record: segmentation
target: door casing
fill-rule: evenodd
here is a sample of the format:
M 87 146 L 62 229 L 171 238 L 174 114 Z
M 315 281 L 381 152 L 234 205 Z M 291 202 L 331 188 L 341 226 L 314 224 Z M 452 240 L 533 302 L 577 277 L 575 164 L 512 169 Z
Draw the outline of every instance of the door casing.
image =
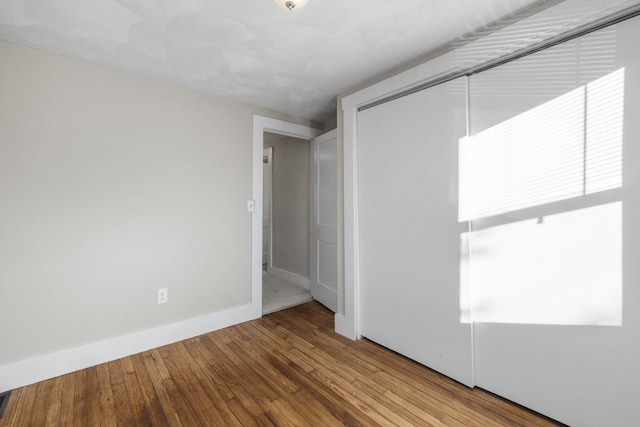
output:
M 251 311 L 256 318 L 262 317 L 262 265 L 263 193 L 263 155 L 264 133 L 267 132 L 289 136 L 310 141 L 324 132 L 318 129 L 281 120 L 266 117 L 258 115 L 253 115 L 253 124 L 252 165 L 252 194 L 251 199 L 253 203 L 252 221 L 251 266 Z

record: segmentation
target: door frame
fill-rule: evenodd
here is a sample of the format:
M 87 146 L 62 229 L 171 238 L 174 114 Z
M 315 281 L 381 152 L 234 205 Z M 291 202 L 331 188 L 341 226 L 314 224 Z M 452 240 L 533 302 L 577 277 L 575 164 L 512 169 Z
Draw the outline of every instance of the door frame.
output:
M 272 245 L 272 230 L 273 198 L 273 146 L 263 150 L 263 168 L 264 166 L 264 159 L 266 158 L 268 162 L 269 166 L 270 181 L 270 185 L 268 185 L 269 195 L 271 199 L 270 202 L 268 218 L 268 234 L 267 255 L 266 263 L 267 265 L 267 270 L 272 267 L 271 263 Z M 263 173 L 263 199 L 262 197 L 263 206 L 264 208 L 264 171 Z M 263 253 L 262 265 L 265 265 L 264 252 Z M 264 212 L 263 214 L 263 229 L 264 227 Z M 264 239 L 264 232 L 263 237 Z
M 323 130 L 254 114 L 253 121 L 252 178 L 252 198 L 253 202 L 251 244 L 251 309 L 255 318 L 262 317 L 262 227 L 263 191 L 263 156 L 264 132 L 272 133 L 289 136 L 309 141 L 323 133 Z

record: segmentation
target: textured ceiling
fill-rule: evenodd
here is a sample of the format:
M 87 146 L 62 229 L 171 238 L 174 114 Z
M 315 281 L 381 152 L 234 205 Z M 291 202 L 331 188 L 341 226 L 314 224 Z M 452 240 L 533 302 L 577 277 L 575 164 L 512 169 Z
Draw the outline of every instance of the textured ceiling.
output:
M 304 9 L 292 12 L 282 9 L 269 0 L 0 0 L 0 38 L 118 69 L 132 72 L 302 118 L 324 121 L 335 116 L 335 96 L 375 77 L 392 70 L 530 4 L 538 4 L 541 0 L 311 0 Z

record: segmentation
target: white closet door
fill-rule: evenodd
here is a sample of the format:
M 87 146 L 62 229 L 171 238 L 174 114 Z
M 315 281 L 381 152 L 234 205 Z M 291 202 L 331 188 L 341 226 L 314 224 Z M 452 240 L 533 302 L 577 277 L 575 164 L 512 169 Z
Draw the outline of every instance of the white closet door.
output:
M 640 176 L 637 169 L 640 163 L 640 57 L 637 44 L 640 37 L 640 17 L 619 24 L 470 77 L 471 135 L 469 142 L 473 147 L 469 182 L 476 199 L 466 214 L 472 218 L 473 231 L 470 235 L 471 279 L 473 297 L 476 385 L 573 426 L 640 426 L 640 265 Z
M 460 259 L 461 253 L 461 233 L 466 225 L 457 222 L 457 156 L 459 139 L 466 135 L 466 92 L 465 79 L 459 79 L 359 112 L 358 119 L 359 264 L 361 293 L 361 331 L 363 336 L 468 385 L 473 385 L 471 324 L 461 322 Z

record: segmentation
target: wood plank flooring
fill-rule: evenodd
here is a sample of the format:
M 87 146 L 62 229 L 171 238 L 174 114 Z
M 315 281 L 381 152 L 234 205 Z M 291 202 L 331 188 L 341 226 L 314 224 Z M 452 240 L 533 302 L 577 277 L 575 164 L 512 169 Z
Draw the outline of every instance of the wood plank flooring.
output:
M 354 342 L 333 333 L 333 314 L 316 302 L 309 302 L 256 320 L 15 390 L 0 426 L 263 426 L 555 426 L 559 424 L 479 389 L 469 389 L 433 371 L 366 340 Z

